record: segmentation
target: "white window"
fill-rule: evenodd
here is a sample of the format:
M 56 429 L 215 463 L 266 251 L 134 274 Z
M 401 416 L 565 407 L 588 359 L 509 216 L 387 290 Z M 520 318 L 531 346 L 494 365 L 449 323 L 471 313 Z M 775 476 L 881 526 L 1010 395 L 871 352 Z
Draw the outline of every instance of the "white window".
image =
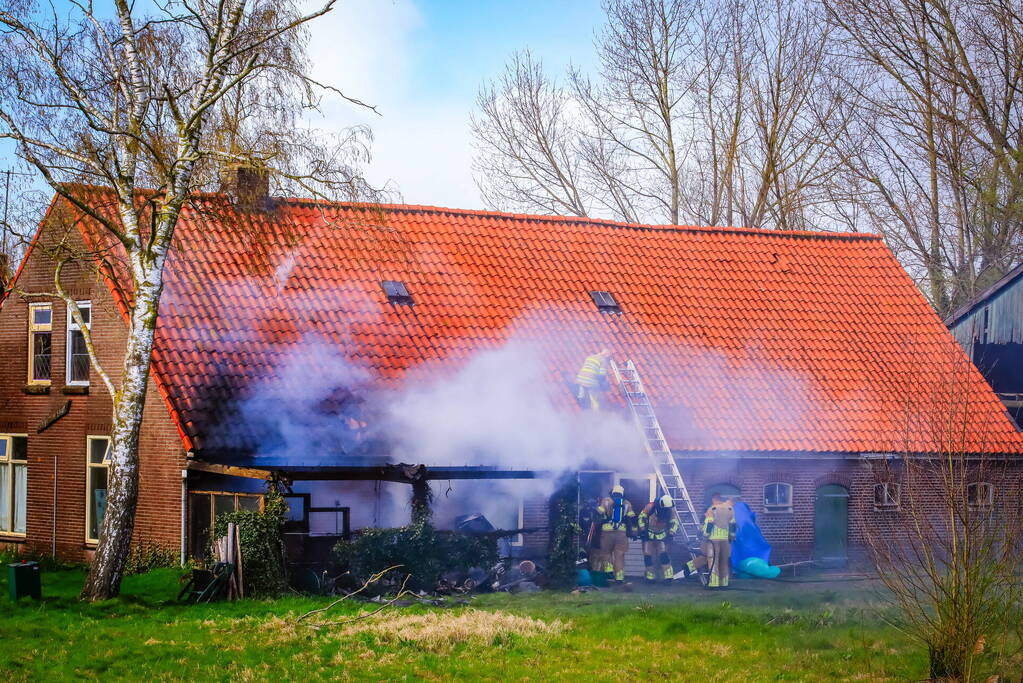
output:
M 967 487 L 967 501 L 970 508 L 975 509 L 989 509 L 993 507 L 994 491 L 994 485 L 984 482 L 970 483 Z
M 34 303 L 29 305 L 28 360 L 28 384 L 49 384 L 51 380 L 52 334 L 52 306 L 48 303 Z
M 69 305 L 67 319 L 66 370 L 66 385 L 88 386 L 90 364 L 88 351 L 82 329 L 74 319 Z M 91 330 L 91 303 L 87 301 L 76 302 L 81 313 L 85 327 Z
M 0 435 L 0 533 L 22 535 L 26 534 L 27 507 L 27 435 Z
M 102 436 L 98 437 L 90 436 L 87 440 L 87 463 L 86 540 L 90 542 L 97 542 L 106 510 L 109 476 L 110 452 L 110 439 Z
M 792 485 L 787 483 L 774 482 L 764 485 L 764 510 L 767 512 L 792 512 Z
M 901 485 L 897 483 L 877 483 L 874 488 L 874 506 L 875 510 L 889 510 L 900 508 Z

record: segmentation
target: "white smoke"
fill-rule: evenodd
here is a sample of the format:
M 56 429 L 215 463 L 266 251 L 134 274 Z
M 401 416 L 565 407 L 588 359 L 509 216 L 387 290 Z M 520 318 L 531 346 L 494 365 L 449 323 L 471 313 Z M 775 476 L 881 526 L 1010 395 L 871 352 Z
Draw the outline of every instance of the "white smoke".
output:
M 412 379 L 391 403 L 385 419 L 388 431 L 404 459 L 429 465 L 479 465 L 560 472 L 579 468 L 589 460 L 609 467 L 633 459 L 642 446 L 635 425 L 619 412 L 583 412 L 576 409 L 566 388 L 554 382 L 551 372 L 537 346 L 514 340 L 497 350 L 481 351 L 456 373 L 436 376 L 430 380 Z

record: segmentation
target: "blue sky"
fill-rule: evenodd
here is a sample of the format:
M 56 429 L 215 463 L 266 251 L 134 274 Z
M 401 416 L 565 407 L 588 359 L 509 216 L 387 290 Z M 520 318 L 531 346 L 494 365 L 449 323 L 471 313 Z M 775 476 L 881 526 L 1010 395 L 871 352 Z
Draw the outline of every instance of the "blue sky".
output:
M 338 0 L 334 10 L 310 24 L 314 77 L 378 108 L 380 117 L 340 101 L 326 101 L 322 117 L 313 120 L 312 124 L 332 131 L 356 124 L 368 124 L 374 132 L 373 158 L 366 170 L 368 179 L 376 186 L 387 185 L 397 191 L 395 199 L 409 203 L 466 208 L 483 207 L 471 173 L 472 143 L 469 121 L 481 83 L 499 77 L 510 54 L 526 47 L 559 74 L 570 62 L 587 69 L 593 61 L 592 38 L 604 19 L 598 0 Z M 0 156 L 10 155 L 10 145 L 0 146 Z M 310 8 L 324 0 L 304 0 Z M 100 13 L 109 0 L 95 3 Z M 59 7 L 69 0 L 52 0 Z M 143 7 L 148 0 L 139 0 L 135 7 Z
M 347 105 L 335 104 L 327 107 L 321 125 L 338 128 L 355 123 L 367 123 L 375 130 L 374 157 L 367 174 L 373 183 L 393 182 L 405 202 L 471 208 L 482 206 L 471 173 L 472 152 L 469 119 L 480 83 L 499 76 L 511 52 L 527 47 L 553 70 L 561 73 L 570 62 L 587 69 L 593 61 L 592 38 L 603 21 L 599 0 L 518 1 L 476 0 L 343 0 L 333 12 L 311 25 L 312 39 L 311 51 L 317 77 L 377 106 L 382 116 L 369 116 Z

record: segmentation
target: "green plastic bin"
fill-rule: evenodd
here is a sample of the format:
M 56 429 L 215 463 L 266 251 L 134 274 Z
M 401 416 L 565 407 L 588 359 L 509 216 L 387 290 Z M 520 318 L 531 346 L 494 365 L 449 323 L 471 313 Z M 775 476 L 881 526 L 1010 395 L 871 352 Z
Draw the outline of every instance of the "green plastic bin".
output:
M 9 597 L 11 601 L 15 601 L 24 596 L 29 596 L 35 599 L 41 599 L 41 589 L 40 568 L 38 562 L 29 561 L 8 564 L 8 577 Z

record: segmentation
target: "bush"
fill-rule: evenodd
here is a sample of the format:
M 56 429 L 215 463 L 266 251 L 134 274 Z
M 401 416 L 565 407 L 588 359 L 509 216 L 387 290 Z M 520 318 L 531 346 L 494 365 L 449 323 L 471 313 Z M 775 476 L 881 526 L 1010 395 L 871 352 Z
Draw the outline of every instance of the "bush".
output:
M 177 551 L 159 545 L 148 543 L 140 543 L 131 547 L 129 557 L 125 567 L 125 574 L 130 575 L 142 574 L 157 568 L 174 567 L 179 566 L 179 556 Z
M 421 521 L 409 526 L 389 529 L 365 529 L 355 539 L 340 541 L 335 547 L 335 553 L 342 564 L 346 565 L 354 578 L 361 583 L 366 581 L 374 574 L 396 565 L 402 568 L 392 573 L 399 584 L 408 576 L 407 589 L 432 591 L 436 587 L 442 573 L 449 571 L 466 571 L 472 567 L 482 567 L 488 569 L 498 561 L 497 541 L 492 535 L 476 535 L 457 532 L 437 531 L 429 522 Z
M 549 503 L 549 525 L 551 532 L 549 537 L 548 560 L 546 575 L 546 586 L 553 588 L 570 588 L 576 586 L 576 563 L 579 551 L 578 496 L 578 484 L 573 476 L 563 481 L 558 489 L 551 497 Z
M 240 510 L 218 516 L 210 544 L 227 534 L 227 525 L 232 522 L 237 524 L 242 557 L 244 588 L 247 596 L 273 596 L 284 592 L 287 587 L 286 556 L 283 534 L 283 529 L 287 507 L 282 497 L 274 490 L 267 493 L 262 511 Z

